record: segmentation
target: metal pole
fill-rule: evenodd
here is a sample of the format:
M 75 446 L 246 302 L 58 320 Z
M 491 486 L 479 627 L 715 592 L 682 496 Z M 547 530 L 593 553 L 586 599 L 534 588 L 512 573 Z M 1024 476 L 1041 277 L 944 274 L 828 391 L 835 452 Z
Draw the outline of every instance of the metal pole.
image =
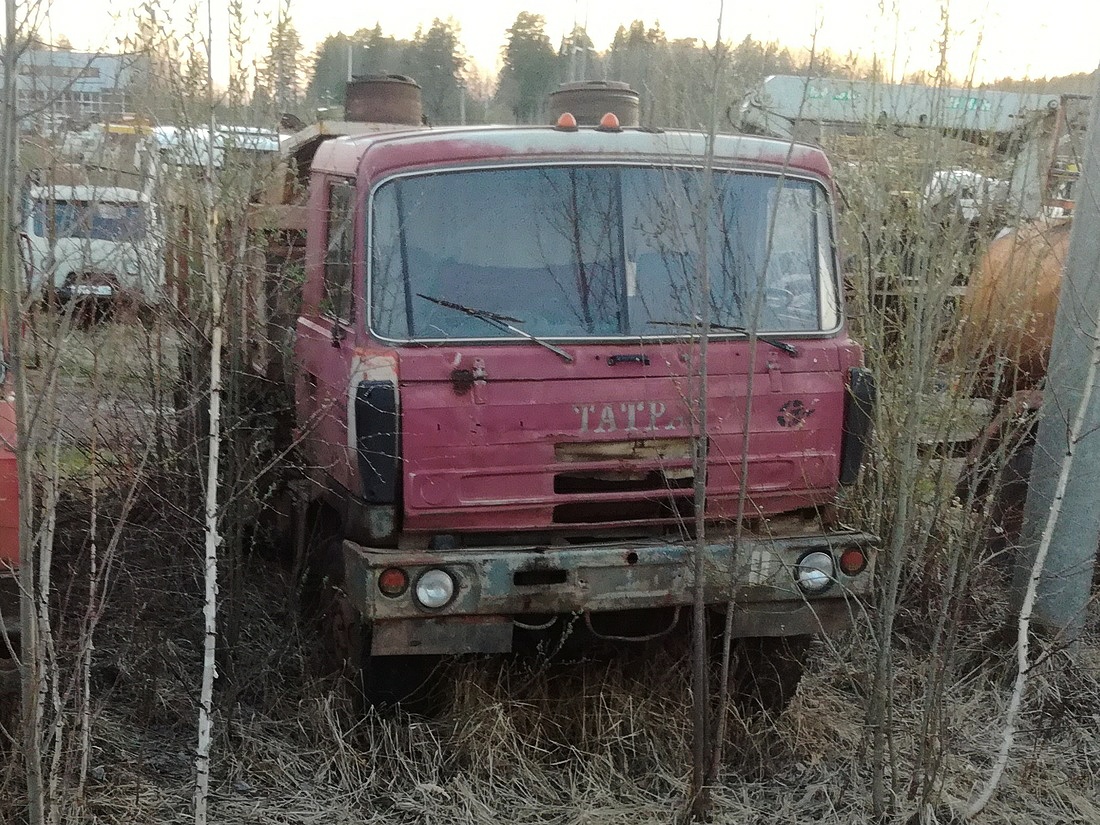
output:
M 1037 591 L 1031 622 L 1038 628 L 1073 642 L 1084 627 L 1100 533 L 1100 393 L 1094 389 L 1100 352 L 1100 176 L 1100 82 L 1093 97 L 1070 242 L 1061 289 L 1042 408 L 1022 526 L 1021 541 L 1012 587 L 1012 607 L 1017 614 L 1022 607 L 1030 580 L 1037 573 Z M 1045 561 L 1040 571 L 1032 571 L 1043 534 L 1052 528 Z M 1049 524 L 1053 511 L 1058 515 L 1051 528 Z M 1059 500 L 1059 486 L 1065 487 Z

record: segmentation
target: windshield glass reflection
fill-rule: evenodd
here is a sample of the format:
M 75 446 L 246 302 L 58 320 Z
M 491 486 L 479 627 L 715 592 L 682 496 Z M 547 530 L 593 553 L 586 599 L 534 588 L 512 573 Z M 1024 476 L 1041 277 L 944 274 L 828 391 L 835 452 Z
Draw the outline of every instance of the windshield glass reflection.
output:
M 755 328 L 762 332 L 803 332 L 832 328 L 837 315 L 827 307 L 833 276 L 828 213 L 823 189 L 810 182 L 760 174 L 717 172 L 708 196 L 699 170 L 644 167 L 564 166 L 472 170 L 400 178 L 380 186 L 372 200 L 371 297 L 373 330 L 381 337 L 400 340 L 503 337 L 510 333 L 421 297 L 426 295 L 521 320 L 526 333 L 545 338 L 671 336 L 670 324 L 682 322 L 686 331 L 701 313 L 698 274 L 704 262 L 710 272 L 709 317 L 716 326 Z

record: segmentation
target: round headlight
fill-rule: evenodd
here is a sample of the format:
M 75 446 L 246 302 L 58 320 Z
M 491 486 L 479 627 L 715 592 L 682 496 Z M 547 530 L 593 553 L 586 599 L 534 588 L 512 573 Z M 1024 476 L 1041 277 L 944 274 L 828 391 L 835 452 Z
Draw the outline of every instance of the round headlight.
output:
M 444 570 L 436 568 L 427 571 L 420 576 L 416 583 L 415 594 L 417 599 L 424 607 L 434 609 L 442 608 L 452 600 L 455 590 L 455 584 L 451 575 Z
M 796 580 L 802 591 L 808 594 L 818 594 L 823 592 L 831 586 L 835 576 L 835 566 L 833 558 L 827 551 L 812 551 L 801 558 L 796 567 Z

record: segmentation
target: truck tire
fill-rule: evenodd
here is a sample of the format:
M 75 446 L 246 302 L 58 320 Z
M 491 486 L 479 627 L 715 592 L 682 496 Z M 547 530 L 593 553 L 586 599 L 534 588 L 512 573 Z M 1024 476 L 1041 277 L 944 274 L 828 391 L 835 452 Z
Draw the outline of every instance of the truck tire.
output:
M 345 591 L 345 579 L 341 538 L 328 538 L 319 549 L 311 550 L 307 578 L 307 601 L 320 637 L 318 648 L 319 667 L 318 674 L 322 676 L 338 675 L 344 677 L 351 676 L 361 656 L 359 649 L 362 645 L 363 623 Z
M 397 708 L 420 715 L 434 715 L 439 709 L 439 656 L 423 655 L 371 656 L 370 624 L 365 621 L 345 590 L 345 566 L 341 538 L 332 538 L 313 556 L 321 583 L 318 604 L 318 626 L 321 637 L 320 652 L 321 676 L 336 675 L 352 688 L 352 696 L 357 710 L 364 712 L 369 709 L 388 710 Z
M 736 664 L 731 670 L 731 692 L 742 711 L 749 714 L 778 714 L 786 708 L 794 697 L 805 668 L 813 637 L 808 635 L 799 636 L 746 638 L 735 641 Z
M 441 657 L 429 655 L 372 656 L 364 652 L 357 671 L 359 693 L 364 707 L 382 710 L 397 709 L 421 716 L 434 717 L 441 711 L 443 704 L 442 698 Z M 364 645 L 369 649 L 369 633 L 364 637 Z

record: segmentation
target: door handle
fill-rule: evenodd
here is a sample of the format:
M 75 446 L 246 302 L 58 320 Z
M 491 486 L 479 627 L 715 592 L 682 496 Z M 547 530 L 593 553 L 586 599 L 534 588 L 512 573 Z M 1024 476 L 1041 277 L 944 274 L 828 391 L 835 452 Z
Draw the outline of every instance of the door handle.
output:
M 646 366 L 650 365 L 650 360 L 648 356 L 644 354 L 616 354 L 608 357 L 607 362 L 608 366 L 613 366 L 619 363 L 638 363 Z

